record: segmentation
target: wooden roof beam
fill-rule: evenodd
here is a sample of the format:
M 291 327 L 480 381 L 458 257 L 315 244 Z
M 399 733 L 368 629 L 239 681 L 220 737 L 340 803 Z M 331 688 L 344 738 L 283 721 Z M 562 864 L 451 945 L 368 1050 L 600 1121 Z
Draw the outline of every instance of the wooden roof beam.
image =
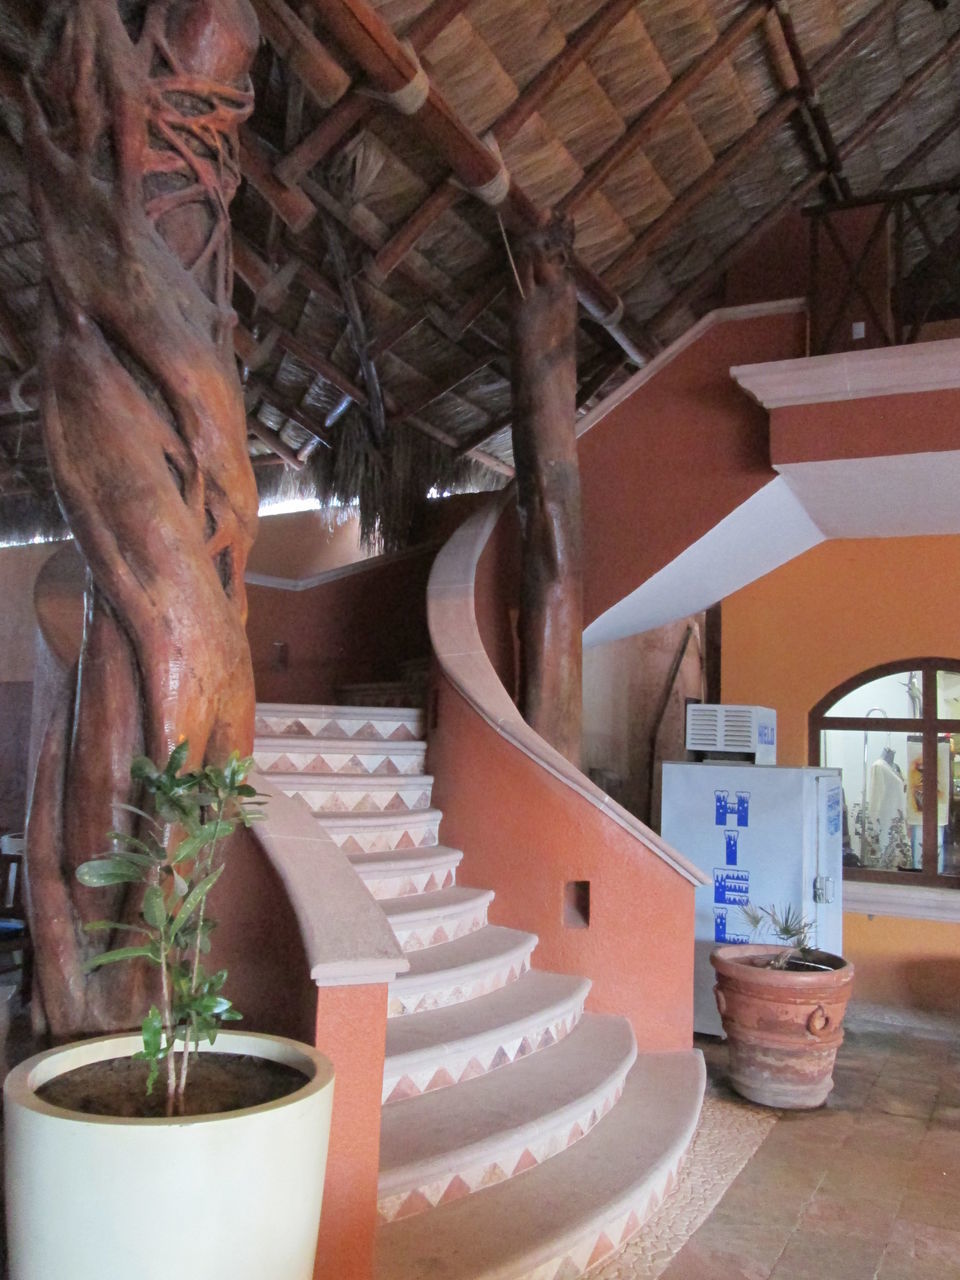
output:
M 666 118 L 681 105 L 690 93 L 736 50 L 752 31 L 764 21 L 767 11 L 767 0 L 755 0 L 723 33 L 716 42 L 679 75 L 665 90 L 646 107 L 624 133 L 588 168 L 583 177 L 560 201 L 558 207 L 562 212 L 572 212 L 591 196 L 626 158 L 651 138 Z
M 776 133 L 800 104 L 801 96 L 798 89 L 785 95 L 761 117 L 759 121 L 722 154 L 713 165 L 690 184 L 667 208 L 664 213 L 639 234 L 631 245 L 612 262 L 605 272 L 607 282 L 619 282 L 631 274 L 641 261 L 666 240 L 673 230 L 737 168 L 746 157 L 754 153 Z
M 846 198 L 852 194 L 849 182 L 843 171 L 843 163 L 838 151 L 831 127 L 827 118 L 808 64 L 799 41 L 788 0 L 775 0 L 771 16 L 775 15 L 785 50 L 795 74 L 814 133 L 826 159 L 828 171 L 841 197 Z M 812 158 L 815 166 L 819 167 L 820 159 L 815 153 Z
M 685 287 L 664 307 L 648 320 L 648 327 L 655 332 L 660 330 L 682 310 L 699 296 L 765 234 L 771 229 L 788 210 L 804 200 L 822 181 L 828 170 L 815 170 L 756 222 L 744 235 Z M 846 140 L 839 145 L 840 155 L 845 159 L 868 140 L 876 130 L 890 118 L 902 103 L 951 55 L 952 48 L 960 38 L 959 32 L 936 54 L 922 66 Z M 859 43 L 875 32 L 882 19 L 886 18 L 900 0 L 884 0 L 881 4 L 819 61 L 814 69 L 814 75 L 819 79 L 823 68 L 833 71 L 838 64 L 838 46 L 848 53 Z M 938 145 L 951 130 L 947 121 L 941 128 L 943 132 L 934 145 Z M 902 176 L 913 156 L 891 173 Z M 952 128 L 960 127 L 960 111 L 952 122 Z
M 302 470 L 305 464 L 295 451 L 282 439 L 279 433 L 273 430 L 253 416 L 247 416 L 247 428 L 249 433 L 266 445 L 289 467 L 296 470 Z
M 351 85 L 350 77 L 330 54 L 309 28 L 283 0 L 252 0 L 260 24 L 261 32 L 319 105 L 328 109 L 345 96 Z
M 450 165 L 456 177 L 473 194 L 495 208 L 500 208 L 522 228 L 543 226 L 551 214 L 537 207 L 509 174 L 500 157 L 463 123 L 448 101 L 426 75 L 416 58 L 402 45 L 386 22 L 363 0 L 310 0 L 339 44 L 362 66 L 376 87 L 400 109 L 398 95 L 408 94 L 410 85 L 422 85 L 423 95 L 415 112 L 408 116 L 419 132 Z M 593 318 L 603 325 L 635 364 L 644 364 L 651 345 L 622 322 L 623 301 L 585 264 L 575 258 L 572 265 L 581 303 Z M 409 103 L 402 110 L 406 115 Z
M 960 127 L 960 109 L 950 116 L 887 175 L 885 182 L 892 186 L 908 174 L 920 163 L 930 155 L 953 133 Z
M 939 50 L 904 81 L 899 90 L 888 99 L 839 145 L 840 158 L 846 159 L 862 145 L 897 112 L 903 102 L 907 100 L 945 64 L 949 62 L 955 52 L 960 46 L 960 30 L 957 30 Z
M 514 138 L 551 93 L 555 91 L 590 53 L 623 19 L 634 6 L 636 0 L 608 0 L 595 14 L 580 26 L 561 51 L 534 78 L 491 127 L 498 146 L 502 146 Z M 463 190 L 447 179 L 432 191 L 425 201 L 391 237 L 370 263 L 375 278 L 385 279 L 428 229 L 465 194 Z
M 661 244 L 678 223 L 708 196 L 737 166 L 743 157 L 762 145 L 798 107 L 802 97 L 800 88 L 782 97 L 753 127 L 721 155 L 714 165 L 696 180 L 607 269 L 606 276 L 618 281 L 635 268 L 641 260 Z M 847 140 L 837 148 L 839 157 L 842 162 L 895 112 L 899 105 L 947 59 L 960 36 L 959 31 L 945 46 Z M 881 0 L 881 4 L 843 36 L 821 57 L 809 73 L 814 86 L 836 69 L 854 49 L 873 34 L 901 0 Z
M 376 102 L 358 86 L 350 91 L 298 145 L 278 162 L 275 172 L 278 179 L 287 186 L 295 186 L 349 134 L 378 108 Z M 405 34 L 417 54 L 421 53 L 466 6 L 469 0 L 436 0 L 433 4 L 410 25 Z

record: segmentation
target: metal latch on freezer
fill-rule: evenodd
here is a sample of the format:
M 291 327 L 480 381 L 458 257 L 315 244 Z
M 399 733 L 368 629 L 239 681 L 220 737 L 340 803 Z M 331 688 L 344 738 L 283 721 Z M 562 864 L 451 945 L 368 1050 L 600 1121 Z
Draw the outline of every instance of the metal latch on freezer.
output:
M 813 898 L 815 904 L 829 904 L 834 902 L 835 892 L 835 882 L 833 877 L 827 876 L 817 876 L 814 881 Z

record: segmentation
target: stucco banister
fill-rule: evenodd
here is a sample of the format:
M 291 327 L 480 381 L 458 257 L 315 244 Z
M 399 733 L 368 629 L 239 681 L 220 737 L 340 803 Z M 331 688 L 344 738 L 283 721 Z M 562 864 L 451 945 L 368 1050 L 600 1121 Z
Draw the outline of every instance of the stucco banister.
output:
M 512 485 L 456 531 L 436 558 L 428 585 L 428 623 L 434 652 L 442 672 L 453 687 L 498 734 L 531 761 L 534 767 L 552 775 L 600 815 L 609 818 L 637 841 L 637 852 L 651 853 L 693 886 L 710 882 L 698 868 L 593 783 L 526 724 L 497 675 L 483 645 L 474 609 L 474 584 L 478 561 L 503 511 L 514 498 Z
M 263 774 L 253 774 L 250 781 L 267 800 L 267 819 L 253 828 L 256 841 L 281 880 L 296 918 L 311 978 L 319 987 L 387 983 L 410 967 L 379 904 L 375 901 L 342 850 L 326 835 L 303 800 L 280 792 Z

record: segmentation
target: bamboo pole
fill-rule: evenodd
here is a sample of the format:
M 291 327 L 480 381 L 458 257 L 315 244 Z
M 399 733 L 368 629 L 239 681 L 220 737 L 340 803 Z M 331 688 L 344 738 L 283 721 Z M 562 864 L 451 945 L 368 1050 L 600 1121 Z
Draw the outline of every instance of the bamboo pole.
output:
M 346 94 L 351 84 L 350 78 L 306 25 L 283 0 L 251 0 L 260 22 L 261 32 L 319 105 L 324 108 L 330 108 Z
M 449 163 L 457 179 L 487 204 L 501 208 L 516 230 L 543 227 L 550 214 L 536 206 L 512 179 L 499 156 L 465 125 L 440 91 L 430 81 L 411 52 L 401 44 L 387 23 L 362 0 L 310 0 L 339 44 L 361 65 L 377 88 L 396 104 L 398 94 L 409 94 L 411 85 L 421 84 L 425 95 L 411 118 L 419 132 Z M 644 364 L 650 344 L 622 323 L 623 303 L 588 266 L 574 258 L 572 264 L 580 301 L 589 314 L 604 327 L 637 365 Z
M 278 162 L 275 171 L 277 178 L 287 186 L 295 186 L 349 134 L 378 108 L 376 102 L 358 86 L 352 89 L 291 152 Z M 412 23 L 404 36 L 418 55 L 441 33 L 466 6 L 469 0 L 435 0 L 434 4 Z
M 498 146 L 502 147 L 515 137 L 547 98 L 621 21 L 633 6 L 636 0 L 607 0 L 600 10 L 580 26 L 561 51 L 534 78 L 492 126 L 492 133 Z M 434 222 L 463 196 L 463 191 L 447 179 L 432 191 L 427 199 L 393 235 L 373 259 L 372 266 L 378 278 L 385 279 Z

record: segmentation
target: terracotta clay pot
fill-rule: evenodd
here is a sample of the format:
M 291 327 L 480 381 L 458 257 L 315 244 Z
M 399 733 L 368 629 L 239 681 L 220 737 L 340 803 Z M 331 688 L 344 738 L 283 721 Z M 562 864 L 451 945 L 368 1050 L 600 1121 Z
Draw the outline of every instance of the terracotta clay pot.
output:
M 843 1039 L 842 1022 L 854 975 L 854 966 L 840 957 L 816 951 L 810 957 L 829 968 L 810 972 L 769 968 L 769 960 L 784 949 L 778 946 L 750 944 L 720 946 L 710 954 L 717 977 L 714 991 L 729 1046 L 730 1082 L 737 1092 L 749 1100 L 777 1108 L 804 1109 L 822 1106 L 833 1086 L 832 1074 L 837 1050 Z

